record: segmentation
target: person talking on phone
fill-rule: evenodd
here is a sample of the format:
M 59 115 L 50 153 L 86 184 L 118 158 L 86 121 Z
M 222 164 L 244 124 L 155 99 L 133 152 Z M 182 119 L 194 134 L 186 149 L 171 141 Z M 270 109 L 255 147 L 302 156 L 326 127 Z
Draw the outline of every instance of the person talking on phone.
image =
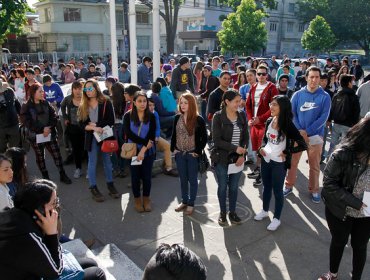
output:
M 57 196 L 57 186 L 50 180 L 39 179 L 26 184 L 24 189 L 16 193 L 14 200 L 14 208 L 8 208 L 0 212 L 0 263 L 1 279 L 21 280 L 26 279 L 56 279 L 62 274 L 63 270 L 62 252 L 58 240 L 58 215 L 59 199 Z M 79 262 L 84 271 L 84 280 L 105 280 L 105 274 L 97 265 L 93 260 L 84 259 Z
M 215 170 L 218 184 L 218 197 L 220 208 L 220 213 L 218 223 L 222 226 L 227 225 L 226 214 L 226 205 L 227 189 L 229 188 L 228 194 L 229 200 L 229 219 L 232 224 L 241 224 L 241 220 L 235 211 L 238 191 L 238 183 L 244 166 L 245 154 L 247 150 L 248 140 L 248 130 L 246 118 L 244 112 L 238 111 L 241 100 L 241 95 L 234 90 L 229 90 L 224 93 L 222 99 L 221 110 L 215 113 L 212 124 L 212 131 L 214 142 L 214 147 L 211 152 L 211 158 L 212 162 L 215 166 Z M 230 163 L 238 167 L 242 167 L 239 172 L 228 173 Z
M 334 280 L 338 279 L 338 272 L 344 249 L 347 245 L 349 236 L 351 236 L 351 246 L 353 251 L 352 266 L 352 280 L 360 280 L 366 261 L 368 244 L 370 237 L 370 203 L 365 202 L 365 197 L 370 197 L 370 118 L 364 118 L 349 130 L 347 134 L 331 155 L 324 171 L 323 188 L 321 193 L 325 206 L 325 214 L 329 229 L 332 237 L 330 245 L 329 256 L 329 271 L 320 276 L 319 280 Z

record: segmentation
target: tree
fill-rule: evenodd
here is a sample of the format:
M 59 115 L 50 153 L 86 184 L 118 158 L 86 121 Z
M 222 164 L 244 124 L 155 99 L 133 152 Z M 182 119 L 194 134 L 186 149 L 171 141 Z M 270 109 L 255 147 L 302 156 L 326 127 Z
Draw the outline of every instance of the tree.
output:
M 26 0 L 0 0 L 0 45 L 4 42 L 7 37 L 8 33 L 21 34 L 24 32 L 23 28 L 27 21 L 26 12 L 31 11 L 30 7 L 28 5 Z
M 324 18 L 320 16 L 316 16 L 310 23 L 309 28 L 305 30 L 301 39 L 302 46 L 307 50 L 322 52 L 322 51 L 327 52 L 331 50 L 336 44 L 336 40 L 335 36 L 332 31 L 330 25 L 326 22 Z
M 176 37 L 177 29 L 178 15 L 181 4 L 183 4 L 184 0 L 163 0 L 164 8 L 164 12 L 160 11 L 160 16 L 164 19 L 166 28 L 167 53 L 169 54 L 174 53 L 175 37 Z M 141 2 L 151 9 L 153 8 L 152 3 L 152 1 L 144 0 L 140 0 L 140 2 Z
M 246 53 L 250 53 L 262 49 L 265 45 L 267 41 L 267 32 L 265 28 L 265 23 L 261 20 L 267 15 L 262 11 L 257 9 L 256 4 L 254 0 L 242 0 L 236 11 L 236 12 L 229 14 L 222 24 L 222 29 L 217 34 L 221 47 L 222 52 L 233 51 L 231 52 Z
M 262 8 L 264 8 L 263 7 L 272 9 L 272 8 L 276 7 L 276 0 L 255 0 L 257 7 Z M 236 11 L 238 6 L 240 5 L 242 1 L 240 0 L 220 0 L 220 4 L 224 4 L 230 7 L 235 11 Z
M 323 16 L 328 22 L 332 28 L 333 31 L 338 40 L 343 42 L 348 41 L 354 41 L 364 50 L 368 60 L 370 60 L 370 0 L 350 0 L 352 1 L 344 0 L 301 0 L 298 2 L 300 9 L 299 17 L 304 21 L 307 22 L 314 18 L 317 14 Z

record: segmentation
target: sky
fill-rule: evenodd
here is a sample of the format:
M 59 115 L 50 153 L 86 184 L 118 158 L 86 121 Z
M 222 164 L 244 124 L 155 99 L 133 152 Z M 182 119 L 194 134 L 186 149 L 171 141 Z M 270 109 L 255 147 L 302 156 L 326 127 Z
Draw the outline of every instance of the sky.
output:
M 27 3 L 30 4 L 28 5 L 32 7 L 33 4 L 39 0 L 27 0 Z

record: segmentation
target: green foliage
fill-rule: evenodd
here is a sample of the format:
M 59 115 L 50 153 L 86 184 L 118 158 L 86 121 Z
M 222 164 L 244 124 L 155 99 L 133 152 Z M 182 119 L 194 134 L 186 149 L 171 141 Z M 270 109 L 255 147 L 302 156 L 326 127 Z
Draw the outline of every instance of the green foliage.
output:
M 276 5 L 276 1 L 274 0 L 255 0 L 255 2 L 257 5 L 257 7 L 263 7 L 271 9 L 275 7 Z M 235 11 L 236 11 L 238 7 L 241 3 L 243 1 L 239 0 L 219 0 L 220 4 L 222 4 L 226 5 L 230 7 Z
M 330 25 L 336 37 L 341 41 L 353 41 L 358 43 L 361 48 L 365 51 L 366 55 L 370 58 L 370 0 L 350 0 L 352 1 L 344 0 L 299 0 L 300 13 L 299 14 L 300 18 L 305 22 L 309 21 L 317 15 L 322 15 Z
M 316 16 L 310 23 L 309 28 L 304 31 L 301 41 L 302 45 L 306 50 L 317 51 L 329 51 L 335 46 L 336 42 L 336 38 L 331 29 L 330 25 L 326 22 L 324 18 L 320 16 Z
M 263 11 L 257 10 L 255 0 L 242 0 L 236 11 L 236 12 L 229 14 L 222 24 L 222 28 L 217 35 L 220 42 L 222 52 L 233 51 L 231 52 L 248 53 L 262 49 L 265 45 L 267 41 L 267 32 L 265 28 L 265 23 L 261 21 L 266 15 Z
M 23 28 L 27 21 L 26 12 L 32 11 L 28 5 L 26 0 L 0 0 L 0 45 L 6 38 L 7 34 L 11 33 L 18 34 L 23 34 Z

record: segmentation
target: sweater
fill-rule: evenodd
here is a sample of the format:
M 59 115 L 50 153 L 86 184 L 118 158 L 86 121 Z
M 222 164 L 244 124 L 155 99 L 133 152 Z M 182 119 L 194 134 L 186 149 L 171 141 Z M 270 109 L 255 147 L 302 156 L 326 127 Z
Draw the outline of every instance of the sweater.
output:
M 140 87 L 145 90 L 149 90 L 150 89 L 151 79 L 149 69 L 146 65 L 142 64 L 141 63 L 138 67 L 137 74 L 137 82 Z
M 194 87 L 194 79 L 193 74 L 190 69 L 188 69 L 182 70 L 180 65 L 178 65 L 173 71 L 171 81 L 170 88 L 175 98 L 176 98 L 176 93 L 177 91 L 182 92 L 188 90 L 190 90 L 193 94 L 195 90 Z
M 61 87 L 56 83 L 52 83 L 50 87 L 43 85 L 43 87 L 45 94 L 45 99 L 50 103 L 57 102 L 58 108 L 64 97 Z
M 162 103 L 164 109 L 169 112 L 173 112 L 176 111 L 177 107 L 177 104 L 175 99 L 171 90 L 168 86 L 163 86 L 159 94 L 159 98 L 161 99 Z
M 317 88 L 316 91 L 312 93 L 308 91 L 307 86 L 293 94 L 292 99 L 291 98 L 293 117 L 293 121 L 295 125 L 298 130 L 305 130 L 308 136 L 318 135 L 323 137 L 324 133 L 324 128 L 327 120 L 329 116 L 331 105 L 331 99 L 328 93 L 327 93 L 320 87 Z

